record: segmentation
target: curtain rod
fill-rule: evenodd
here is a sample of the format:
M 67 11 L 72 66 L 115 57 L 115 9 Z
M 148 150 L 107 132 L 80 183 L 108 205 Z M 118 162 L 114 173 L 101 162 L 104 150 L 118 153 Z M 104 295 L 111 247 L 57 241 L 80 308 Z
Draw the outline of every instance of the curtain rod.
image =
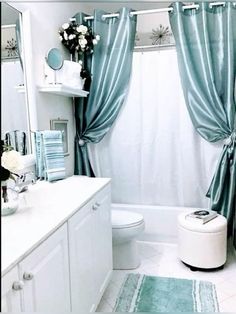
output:
M 148 10 L 132 11 L 130 14 L 131 16 L 136 15 L 151 14 L 155 13 L 168 12 L 172 12 L 173 10 L 173 8 L 169 7 L 170 8 L 165 8 Z M 187 9 L 199 9 L 199 5 L 197 4 L 193 4 L 189 5 L 186 5 L 182 7 L 183 11 Z M 209 7 L 211 8 L 215 6 L 225 6 L 226 3 L 224 2 L 211 2 L 213 3 L 209 3 Z M 119 17 L 119 13 L 115 13 L 113 14 L 106 14 L 101 17 L 106 18 Z M 85 22 L 87 20 L 93 20 L 94 18 L 94 16 L 89 16 L 84 18 Z M 234 2 L 233 5 L 236 6 L 236 2 Z
M 16 24 L 9 24 L 7 25 L 1 25 L 1 28 L 5 29 L 3 28 L 9 28 L 16 27 Z
M 173 49 L 177 46 L 174 44 L 163 44 L 161 45 L 148 45 L 138 46 L 134 46 L 134 52 L 140 52 L 148 50 L 150 51 L 157 50 L 169 49 Z

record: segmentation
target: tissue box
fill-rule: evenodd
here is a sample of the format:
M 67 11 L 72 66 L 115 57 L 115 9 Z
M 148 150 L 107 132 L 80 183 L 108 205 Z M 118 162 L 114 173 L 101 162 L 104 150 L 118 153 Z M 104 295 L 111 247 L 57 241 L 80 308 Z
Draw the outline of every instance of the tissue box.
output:
M 68 86 L 77 87 L 75 88 L 83 89 L 84 81 L 80 76 L 81 68 L 82 68 L 80 64 L 76 62 L 65 60 L 63 65 L 61 69 L 59 70 L 54 70 L 48 66 L 48 65 L 45 61 L 44 69 L 45 79 L 45 83 L 48 84 L 65 84 Z

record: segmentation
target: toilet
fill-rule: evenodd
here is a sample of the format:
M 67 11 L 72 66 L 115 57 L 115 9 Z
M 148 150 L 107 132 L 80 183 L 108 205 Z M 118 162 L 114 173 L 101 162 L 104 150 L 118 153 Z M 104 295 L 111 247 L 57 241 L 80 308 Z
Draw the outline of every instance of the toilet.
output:
M 112 210 L 111 214 L 112 220 L 112 233 L 113 255 L 113 269 L 133 269 L 137 268 L 140 264 L 140 259 L 137 246 L 136 239 L 140 233 L 144 230 L 144 219 L 142 215 L 134 212 L 119 210 Z

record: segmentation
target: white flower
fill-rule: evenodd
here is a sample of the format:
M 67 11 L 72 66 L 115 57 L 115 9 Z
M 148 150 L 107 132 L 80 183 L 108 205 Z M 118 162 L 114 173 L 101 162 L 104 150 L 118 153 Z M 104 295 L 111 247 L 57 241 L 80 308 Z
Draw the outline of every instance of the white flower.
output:
M 95 38 L 98 42 L 100 39 L 100 35 L 96 35 Z
M 81 61 L 80 59 L 78 63 L 81 65 L 83 65 L 82 59 Z
M 93 39 L 92 41 L 95 46 L 98 42 L 97 39 Z
M 62 27 L 65 31 L 68 27 L 69 29 L 69 23 L 64 23 L 62 26 Z
M 88 28 L 87 27 L 83 25 L 80 25 L 76 28 L 77 32 L 83 33 L 81 34 L 86 34 L 88 30 Z
M 69 40 L 73 40 L 76 36 L 72 34 L 70 34 L 68 38 Z
M 68 40 L 68 35 L 65 31 L 63 34 L 65 40 Z
M 6 169 L 7 169 L 12 172 L 18 171 L 18 170 L 22 169 L 22 162 L 20 153 L 14 150 L 9 151 L 3 152 L 2 157 L 2 166 Z
M 81 48 L 85 48 L 86 44 L 87 44 L 87 40 L 85 39 L 79 39 L 79 46 L 80 44 Z
M 64 40 L 63 39 L 63 37 L 61 36 L 59 36 L 60 41 Z

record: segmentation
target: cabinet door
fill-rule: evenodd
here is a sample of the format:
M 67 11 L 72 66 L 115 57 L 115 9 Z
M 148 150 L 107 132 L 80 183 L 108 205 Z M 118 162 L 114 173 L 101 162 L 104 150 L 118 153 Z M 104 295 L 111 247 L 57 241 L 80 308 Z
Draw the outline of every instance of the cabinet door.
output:
M 112 231 L 110 213 L 110 187 L 107 187 L 95 195 L 95 197 L 75 214 L 68 222 L 69 232 L 69 245 L 70 259 L 71 281 L 71 289 L 72 311 L 78 313 L 94 312 L 108 283 L 112 270 Z
M 111 213 L 110 188 L 111 187 L 107 187 L 95 196 L 95 208 L 94 212 L 95 216 L 94 222 L 95 222 L 93 230 L 93 255 L 95 258 L 95 266 L 96 268 L 94 284 L 96 288 L 96 292 L 97 304 L 98 304 L 107 285 L 111 275 L 112 271 L 112 236 Z
M 70 312 L 70 306 L 69 270 L 68 255 L 67 225 L 64 224 L 30 254 L 19 264 L 20 278 L 24 280 L 23 301 L 23 310 L 26 311 L 41 312 L 45 311 L 60 312 Z
M 15 267 L 5 275 L 4 275 L 2 279 L 1 290 L 2 290 L 1 295 L 1 312 L 21 312 L 21 295 L 22 283 L 19 282 L 18 272 L 17 267 Z M 13 288 L 13 283 L 17 284 L 18 288 Z
M 93 262 L 94 258 L 94 254 L 92 244 L 92 237 L 94 221 L 93 222 L 94 216 L 92 210 L 92 205 L 95 201 L 90 201 L 73 216 L 72 216 L 68 222 L 69 234 L 69 245 L 71 280 L 71 293 L 72 311 L 76 313 L 87 313 L 95 310 L 95 306 L 94 301 L 95 297 L 94 282 L 94 273 L 95 271 Z

